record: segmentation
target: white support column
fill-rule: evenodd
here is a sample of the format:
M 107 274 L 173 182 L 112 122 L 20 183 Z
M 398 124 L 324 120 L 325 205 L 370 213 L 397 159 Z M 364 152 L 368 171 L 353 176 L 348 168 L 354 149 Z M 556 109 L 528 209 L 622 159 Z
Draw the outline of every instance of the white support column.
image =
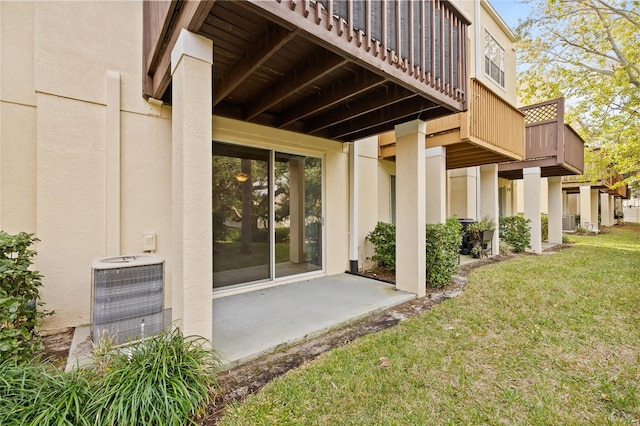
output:
M 599 227 L 598 218 L 598 212 L 599 202 L 598 197 L 599 191 L 596 189 L 591 189 L 590 195 L 591 199 L 591 217 L 592 221 L 593 229 L 597 229 Z
M 397 289 L 417 294 L 418 298 L 426 296 L 425 252 L 426 248 L 425 239 L 426 210 L 425 197 L 425 145 L 426 123 L 419 120 L 415 120 L 395 126 L 396 142 L 396 210 L 396 285 Z
M 611 205 L 609 200 L 610 196 L 606 193 L 602 193 L 600 196 L 600 202 L 601 224 L 603 226 L 612 226 L 612 216 L 610 210 Z
M 212 269 L 213 256 L 212 243 L 212 179 L 211 156 L 212 122 L 211 118 L 213 45 L 212 41 L 183 29 L 172 52 L 171 58 L 172 82 L 172 171 L 173 261 L 172 316 L 185 335 L 198 335 L 212 340 L 212 290 L 213 286 Z
M 531 238 L 531 250 L 535 253 L 542 253 L 541 226 L 541 214 L 540 187 L 541 171 L 539 167 L 523 168 L 524 198 L 524 218 L 530 220 Z
M 491 246 L 492 250 L 491 254 L 495 255 L 499 254 L 499 236 L 498 227 L 499 215 L 498 192 L 498 164 L 489 164 L 480 166 L 480 215 L 479 220 L 486 216 L 488 216 L 493 219 L 496 225 L 496 230 L 494 233 Z
M 580 227 L 587 227 L 592 224 L 592 220 L 591 211 L 592 213 L 591 204 L 591 187 L 587 185 L 585 186 L 580 186 L 580 197 L 579 201 L 580 205 Z M 597 215 L 596 218 L 597 221 Z
M 296 194 L 296 197 L 290 196 L 290 213 L 289 217 L 290 221 L 290 262 L 294 264 L 304 263 L 306 260 L 306 255 L 304 251 L 305 214 L 304 177 L 304 158 L 293 158 L 289 160 L 289 172 L 290 194 Z
M 425 183 L 426 223 L 444 223 L 446 220 L 446 180 L 447 176 L 446 167 L 446 151 L 444 147 L 438 147 L 428 148 L 424 150 L 425 162 Z
M 554 244 L 562 244 L 562 226 L 563 204 L 562 181 L 562 177 L 548 177 L 548 242 Z
M 106 200 L 105 204 L 106 210 L 106 256 L 116 256 L 120 255 L 121 207 L 121 155 L 120 151 L 121 145 L 120 94 L 120 73 L 115 71 L 107 71 L 106 134 Z

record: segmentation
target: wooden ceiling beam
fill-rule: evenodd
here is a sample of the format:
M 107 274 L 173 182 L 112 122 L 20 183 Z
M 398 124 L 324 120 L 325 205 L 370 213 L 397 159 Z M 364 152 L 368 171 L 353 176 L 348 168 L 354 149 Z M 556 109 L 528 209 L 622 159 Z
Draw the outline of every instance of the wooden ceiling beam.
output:
M 330 139 L 346 139 L 348 135 L 350 141 L 354 137 L 349 135 L 358 133 L 359 131 L 371 128 L 386 127 L 384 124 L 401 121 L 408 117 L 415 119 L 419 117 L 422 113 L 430 109 L 439 108 L 439 106 L 428 100 L 417 96 L 415 96 L 405 101 L 371 111 L 366 114 L 332 127 L 329 132 Z
M 222 81 L 221 86 L 214 89 L 213 105 L 216 105 L 244 81 L 284 45 L 296 36 L 297 32 L 289 30 L 274 24 L 268 27 L 264 34 L 260 38 L 260 42 L 249 49 L 246 53 L 237 63 L 233 65 L 233 71 L 229 79 Z
M 323 110 L 330 108 L 340 103 L 346 102 L 350 99 L 384 83 L 384 78 L 378 75 L 369 72 L 363 69 L 348 78 L 333 84 L 329 89 L 321 91 L 317 96 L 312 99 L 307 99 L 297 104 L 280 114 L 278 127 L 282 128 L 293 122 L 300 120 L 311 115 L 317 114 Z
M 294 93 L 302 90 L 327 74 L 342 66 L 349 61 L 326 50 L 323 50 L 311 56 L 306 62 L 294 69 L 281 79 L 279 84 L 272 88 L 269 88 L 262 93 L 253 101 L 248 103 L 252 105 L 245 114 L 245 119 L 250 120 L 271 107 Z
M 317 133 L 322 130 L 357 117 L 413 97 L 417 97 L 416 94 L 399 86 L 394 86 L 375 91 L 371 94 L 364 97 L 348 103 L 338 113 L 333 109 L 322 115 L 309 121 L 306 125 L 306 132 L 310 134 Z

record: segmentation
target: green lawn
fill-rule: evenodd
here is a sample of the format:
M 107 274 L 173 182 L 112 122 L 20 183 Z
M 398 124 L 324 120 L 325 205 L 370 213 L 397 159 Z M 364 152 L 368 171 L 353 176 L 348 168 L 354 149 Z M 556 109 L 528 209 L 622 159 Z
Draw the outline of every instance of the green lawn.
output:
M 221 425 L 289 424 L 294 425 L 499 425 L 595 425 L 618 424 L 638 425 L 640 421 L 640 226 L 627 225 L 623 228 L 609 229 L 606 235 L 573 237 L 574 247 L 550 255 L 526 256 L 477 269 L 470 274 L 468 285 L 462 295 L 388 330 L 364 337 L 345 347 L 328 352 L 316 360 L 279 378 L 243 403 L 229 407 Z M 387 357 L 389 366 L 381 367 L 380 357 Z

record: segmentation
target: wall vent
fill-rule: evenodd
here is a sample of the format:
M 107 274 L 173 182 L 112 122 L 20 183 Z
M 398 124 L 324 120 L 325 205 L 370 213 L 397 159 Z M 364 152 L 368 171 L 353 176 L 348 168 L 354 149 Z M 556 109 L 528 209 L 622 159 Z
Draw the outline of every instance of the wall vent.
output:
M 92 336 L 95 343 L 105 333 L 116 337 L 117 344 L 121 344 L 148 336 L 156 334 L 162 330 L 164 325 L 163 309 L 164 305 L 164 260 L 158 255 L 139 255 L 137 256 L 123 256 L 94 259 L 92 266 Z

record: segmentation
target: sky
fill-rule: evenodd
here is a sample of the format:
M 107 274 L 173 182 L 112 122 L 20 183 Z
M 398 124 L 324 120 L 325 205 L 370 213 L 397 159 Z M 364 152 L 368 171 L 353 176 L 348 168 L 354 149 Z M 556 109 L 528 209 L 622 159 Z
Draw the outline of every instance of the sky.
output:
M 523 3 L 517 0 L 489 0 L 489 2 L 497 11 L 503 19 L 512 30 L 515 30 L 519 22 L 525 20 L 528 16 L 531 6 L 530 4 Z

